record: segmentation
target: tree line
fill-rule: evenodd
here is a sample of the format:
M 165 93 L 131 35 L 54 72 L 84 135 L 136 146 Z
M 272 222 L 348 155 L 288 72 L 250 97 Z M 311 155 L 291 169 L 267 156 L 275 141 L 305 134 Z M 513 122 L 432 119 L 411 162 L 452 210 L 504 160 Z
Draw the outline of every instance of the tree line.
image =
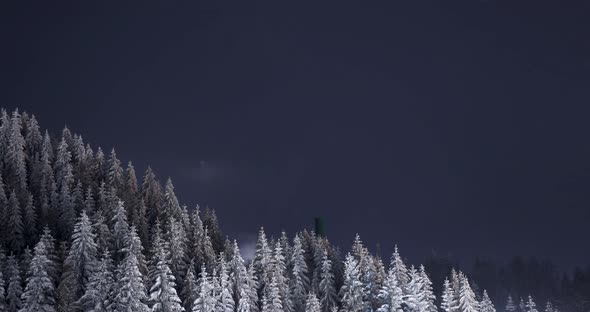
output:
M 278 312 L 387 311 L 406 312 L 495 312 L 496 308 L 486 290 L 476 287 L 472 277 L 452 269 L 440 284 L 440 292 L 433 283 L 433 273 L 424 266 L 407 266 L 396 248 L 388 264 L 368 250 L 357 235 L 349 252 L 344 255 L 325 238 L 304 229 L 290 238 L 284 233 L 278 238 L 268 238 L 262 228 L 259 233 L 254 257 L 250 262 L 243 259 L 237 242 L 223 237 L 214 210 L 189 209 L 178 202 L 171 179 L 162 185 L 151 168 L 147 168 L 140 184 L 132 163 L 123 166 L 113 149 L 107 157 L 99 146 L 96 151 L 66 127 L 58 138 L 42 133 L 34 115 L 2 110 L 0 114 L 0 311 L 16 312 L 49 311 L 111 311 Z M 556 312 L 562 307 L 548 300 L 538 309 L 532 295 L 520 296 L 514 301 L 509 291 L 506 304 L 497 304 L 498 310 L 526 312 Z

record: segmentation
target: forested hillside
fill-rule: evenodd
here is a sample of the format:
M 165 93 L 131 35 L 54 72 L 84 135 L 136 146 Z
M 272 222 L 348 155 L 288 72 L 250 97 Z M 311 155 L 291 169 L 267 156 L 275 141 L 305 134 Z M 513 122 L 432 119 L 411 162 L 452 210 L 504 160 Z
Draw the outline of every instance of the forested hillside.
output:
M 486 290 L 480 289 L 461 271 L 449 270 L 438 294 L 433 289 L 432 276 L 427 267 L 405 264 L 397 249 L 388 262 L 370 253 L 357 235 L 350 251 L 343 254 L 325 238 L 304 229 L 291 238 L 284 234 L 277 238 L 270 238 L 260 229 L 254 258 L 247 262 L 242 258 L 237 242 L 223 238 L 214 210 L 183 206 L 179 203 L 171 179 L 162 185 L 150 167 L 146 170 L 140 182 L 131 162 L 123 166 L 113 149 L 107 157 L 100 147 L 93 148 L 66 127 L 58 136 L 43 132 L 33 114 L 1 111 L 0 122 L 0 311 L 166 311 L 277 312 L 330 311 L 485 312 L 497 311 Z M 533 295 L 509 300 L 497 303 L 498 310 L 528 312 L 557 311 L 558 302 L 545 301 L 537 307 Z M 587 301 L 562 311 L 587 311 Z M 510 292 L 493 291 L 504 299 Z

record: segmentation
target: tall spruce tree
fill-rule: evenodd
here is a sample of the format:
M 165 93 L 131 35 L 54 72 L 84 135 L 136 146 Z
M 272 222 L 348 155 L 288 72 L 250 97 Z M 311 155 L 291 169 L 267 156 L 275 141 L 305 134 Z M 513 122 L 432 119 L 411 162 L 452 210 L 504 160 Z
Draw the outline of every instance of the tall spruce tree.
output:
M 507 299 L 507 303 L 505 309 L 506 312 L 513 312 L 517 311 L 517 307 L 514 302 L 512 296 L 509 294 Z
M 198 286 L 195 269 L 195 264 L 192 260 L 190 264 L 187 268 L 187 271 L 184 282 L 182 286 L 181 297 L 185 311 L 192 311 L 194 302 L 197 298 L 198 292 Z
M 397 245 L 395 245 L 393 254 L 391 258 L 390 269 L 397 277 L 397 281 L 399 282 L 399 285 L 405 293 L 406 286 L 409 281 L 408 270 L 399 253 Z
M 156 220 L 160 216 L 161 212 L 161 187 L 151 167 L 148 167 L 144 175 L 142 184 L 141 193 L 142 197 L 147 208 L 148 214 L 147 216 L 149 224 L 154 224 Z
M 258 282 L 258 290 L 260 294 L 270 281 L 270 274 L 269 270 L 272 259 L 272 251 L 269 245 L 263 228 L 261 227 L 258 235 L 253 262 L 253 264 L 255 271 L 255 276 Z
M 17 194 L 13 191 L 10 196 L 8 202 L 8 213 L 6 235 L 6 239 L 9 247 L 11 251 L 20 252 L 24 246 L 25 243 L 24 238 L 24 228 L 22 218 L 22 214 Z
M 386 279 L 379 293 L 378 297 L 381 302 L 381 306 L 376 310 L 379 312 L 402 312 L 403 295 L 402 290 L 397 279 L 397 275 L 390 269 Z
M 130 235 L 130 230 L 125 209 L 124 210 L 123 202 L 119 200 L 115 207 L 114 215 L 112 221 L 113 226 L 112 230 L 113 246 L 115 253 L 115 259 L 118 260 L 122 259 L 125 255 L 121 252 L 128 246 Z
M 39 241 L 35 247 L 34 256 L 30 265 L 26 287 L 22 296 L 22 308 L 18 311 L 23 312 L 52 312 L 56 311 L 56 305 L 54 286 L 49 276 L 47 269 L 49 264 L 49 260 L 47 256 L 47 250 L 43 242 L 44 241 Z
M 0 243 L 3 245 L 8 245 L 8 238 L 9 218 L 10 214 L 8 199 L 6 193 L 2 176 L 0 173 Z M 1 166 L 1 160 L 0 162 L 0 168 Z
M 328 257 L 327 251 L 325 251 L 322 261 L 321 272 L 321 279 L 319 287 L 320 301 L 323 311 L 328 312 L 336 305 L 337 295 L 335 285 L 334 275 L 332 269 L 332 261 Z
M 320 312 L 322 311 L 320 303 L 318 299 L 315 295 L 314 293 L 310 292 L 307 296 L 305 303 L 305 312 Z
M 153 271 L 151 272 L 152 280 L 149 296 L 149 300 L 152 305 L 152 312 L 176 312 L 185 311 L 181 304 L 181 299 L 177 296 L 175 278 L 169 266 L 169 253 L 163 240 L 159 239 L 153 242 L 154 244 L 152 252 L 153 256 L 152 262 L 154 263 Z
M 308 267 L 305 258 L 305 252 L 300 238 L 297 233 L 294 238 L 290 262 L 291 264 L 291 273 L 290 277 L 291 287 L 291 296 L 295 311 L 301 311 L 305 306 L 308 294 L 309 288 Z
M 419 276 L 422 288 L 421 289 L 420 300 L 426 307 L 425 312 L 437 312 L 437 308 L 435 304 L 436 297 L 433 292 L 432 283 L 426 272 L 425 266 L 421 265 L 420 267 Z
M 536 305 L 531 295 L 529 295 L 526 304 L 526 312 L 538 312 Z
M 491 300 L 488 295 L 487 291 L 485 289 L 483 292 L 482 298 L 479 309 L 479 312 L 496 312 L 496 310 Z
M 193 308 L 192 312 L 216 312 L 217 301 L 215 297 L 214 290 L 214 285 L 213 285 L 205 267 L 201 267 L 201 271 L 200 276 L 198 281 L 199 287 L 199 294 L 193 305 Z
M 6 298 L 6 285 L 3 274 L 3 270 L 0 269 L 0 310 L 1 312 L 5 312 L 7 311 Z
M 7 309 L 8 312 L 17 312 L 22 306 L 21 296 L 23 292 L 22 288 L 22 284 L 21 274 L 16 256 L 12 255 L 8 257 L 7 264 L 7 269 L 8 281 L 6 293 Z
M 113 188 L 118 191 L 123 189 L 124 181 L 124 172 L 119 159 L 118 159 L 114 148 L 113 148 L 110 155 L 107 166 L 108 166 L 106 177 L 106 182 L 109 187 Z
M 81 310 L 85 312 L 108 312 L 115 292 L 114 286 L 115 284 L 113 273 L 113 264 L 110 254 L 107 249 L 103 254 L 96 268 L 96 269 L 90 277 L 84 294 L 77 303 Z
M 34 246 L 34 245 L 38 238 L 37 233 L 37 215 L 34 203 L 33 195 L 28 193 L 26 202 L 24 207 L 23 220 L 23 232 L 26 246 Z
M 475 294 L 470 286 L 469 282 L 465 276 L 461 283 L 461 287 L 459 305 L 459 312 L 477 312 L 479 304 L 475 298 Z
M 552 304 L 551 300 L 547 300 L 545 308 L 545 312 L 554 312 L 556 311 Z
M 212 245 L 216 253 L 223 251 L 224 247 L 224 238 L 220 228 L 215 210 L 208 207 L 206 207 L 205 212 L 203 218 L 204 227 L 208 229 L 210 238 L 211 238 Z
M 346 255 L 344 270 L 344 282 L 342 288 L 340 289 L 341 307 L 341 312 L 357 312 L 362 310 L 363 304 L 362 298 L 363 292 L 362 283 L 360 279 L 360 274 L 357 262 L 351 254 Z
M 85 293 L 89 280 L 97 266 L 97 251 L 98 247 L 96 243 L 96 236 L 93 231 L 92 223 L 84 211 L 83 211 L 75 227 L 72 236 L 72 244 L 64 263 L 64 271 L 62 281 L 71 293 L 64 297 L 60 298 L 60 301 L 67 300 L 71 300 L 71 302 L 60 302 L 67 306 L 75 306 L 75 302 Z
M 119 312 L 147 312 L 151 310 L 146 303 L 148 298 L 147 297 L 144 281 L 145 278 L 139 270 L 138 261 L 138 256 L 133 249 L 128 247 L 123 249 L 124 257 L 117 269 L 117 289 L 116 294 L 110 308 Z M 128 241 L 139 240 L 135 231 L 130 231 Z
M 5 156 L 4 155 L 5 171 L 5 182 L 10 188 L 16 191 L 20 199 L 24 199 L 25 192 L 27 188 L 27 173 L 26 166 L 25 141 L 22 132 L 22 120 L 18 110 L 15 110 L 12 115 L 8 137 L 8 144 Z
M 229 274 L 229 268 L 226 262 L 225 257 L 222 253 L 219 258 L 219 264 L 218 262 L 219 272 L 219 290 L 217 304 L 217 311 L 222 312 L 233 312 L 235 308 L 235 302 L 233 296 L 233 286 Z
M 454 296 L 450 281 L 449 281 L 447 277 L 444 282 L 442 295 L 441 296 L 441 309 L 445 312 L 453 312 L 452 307 L 452 301 Z

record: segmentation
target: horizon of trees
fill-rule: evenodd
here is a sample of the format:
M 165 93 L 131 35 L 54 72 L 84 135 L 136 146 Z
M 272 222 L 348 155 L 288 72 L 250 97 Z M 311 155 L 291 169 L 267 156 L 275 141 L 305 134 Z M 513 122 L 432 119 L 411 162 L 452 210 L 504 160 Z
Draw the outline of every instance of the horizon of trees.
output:
M 533 261 L 516 261 L 504 267 L 478 260 L 472 273 L 467 275 L 446 259 L 432 259 L 419 266 L 407 265 L 396 248 L 389 262 L 368 251 L 357 234 L 350 251 L 344 254 L 326 238 L 304 229 L 290 238 L 283 232 L 279 238 L 268 238 L 262 227 L 259 232 L 254 259 L 248 262 L 243 259 L 237 242 L 224 238 L 214 210 L 189 209 L 178 202 L 171 179 L 161 184 L 152 169 L 148 167 L 140 184 L 132 163 L 123 166 L 113 149 L 107 157 L 99 146 L 96 151 L 78 135 L 65 128 L 58 139 L 42 132 L 34 116 L 16 110 L 9 115 L 3 108 L 0 112 L 0 312 L 59 311 L 166 311 L 279 312 L 319 311 L 474 312 L 516 311 L 521 312 L 589 311 L 590 267 L 560 281 L 552 265 Z

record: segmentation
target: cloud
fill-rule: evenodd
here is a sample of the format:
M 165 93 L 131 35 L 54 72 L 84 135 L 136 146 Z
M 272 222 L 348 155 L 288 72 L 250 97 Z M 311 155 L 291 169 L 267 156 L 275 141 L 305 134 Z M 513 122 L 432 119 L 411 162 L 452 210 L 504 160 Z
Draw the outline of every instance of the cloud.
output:
M 239 235 L 238 246 L 239 244 L 240 251 L 242 256 L 246 262 L 253 260 L 255 253 L 257 239 L 257 235 L 256 234 L 248 233 L 250 234 L 245 234 Z

